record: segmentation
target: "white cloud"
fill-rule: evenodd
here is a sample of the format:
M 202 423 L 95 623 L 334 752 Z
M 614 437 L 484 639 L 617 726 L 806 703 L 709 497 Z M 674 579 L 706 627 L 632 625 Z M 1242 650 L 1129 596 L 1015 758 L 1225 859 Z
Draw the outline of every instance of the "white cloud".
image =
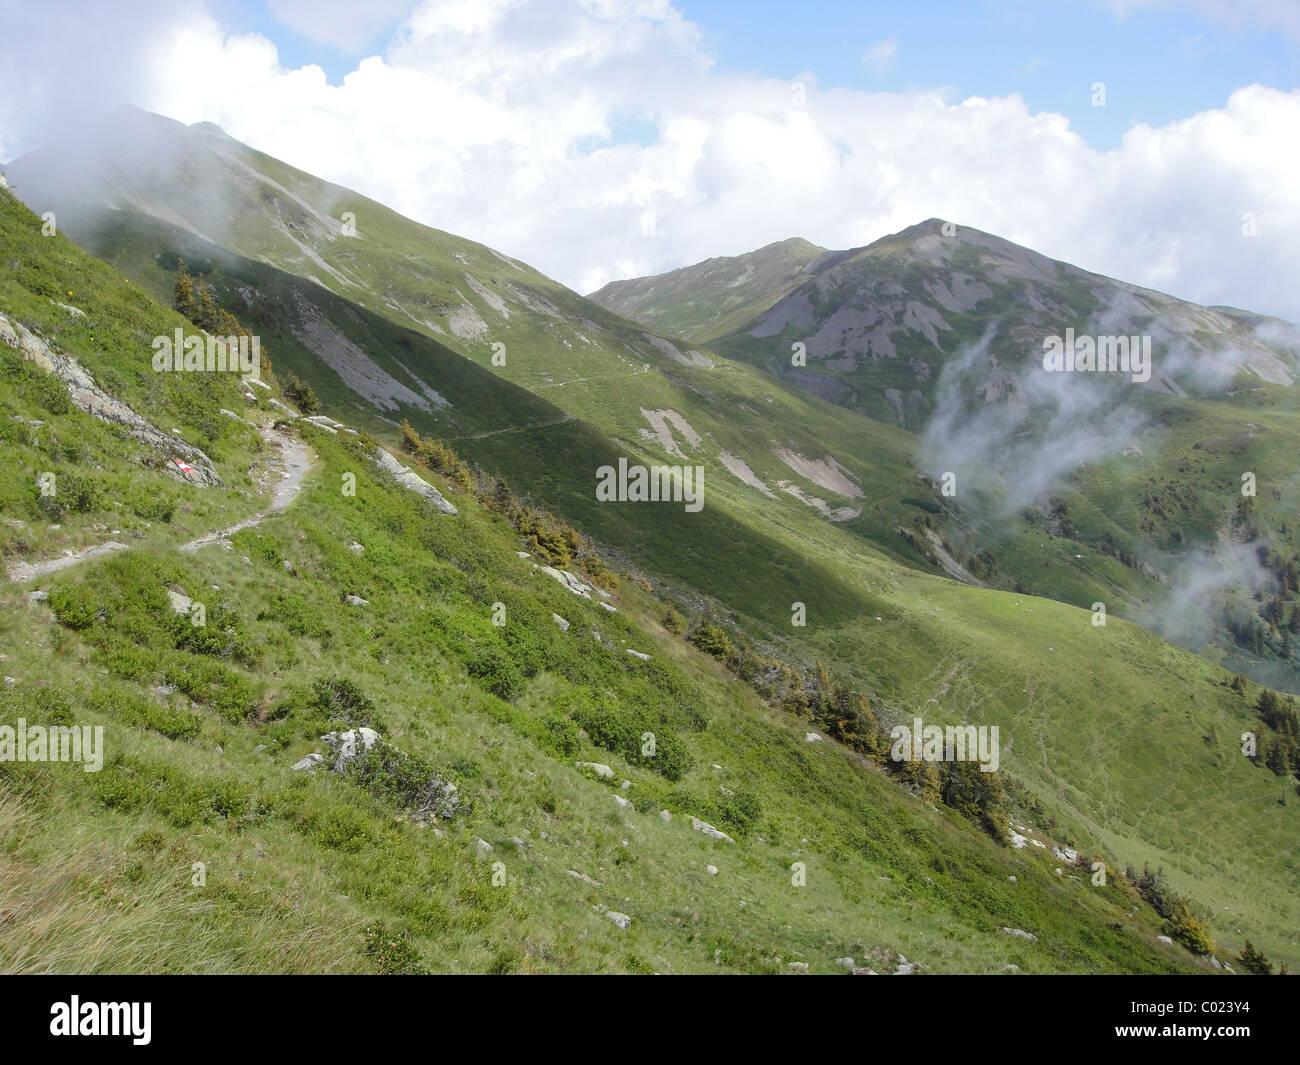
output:
M 1200 16 L 1213 23 L 1234 31 L 1251 30 L 1279 30 L 1294 40 L 1300 40 L 1300 6 L 1293 0 L 1100 0 L 1121 20 L 1139 10 L 1184 10 Z
M 896 38 L 888 38 L 880 41 L 867 48 L 862 55 L 862 62 L 867 69 L 876 74 L 884 74 L 893 68 L 896 64 L 898 49 L 898 42 Z
M 1162 127 L 1135 126 L 1110 152 L 1093 151 L 1060 114 L 1032 113 L 1019 95 L 961 100 L 938 92 L 887 93 L 825 88 L 809 75 L 801 97 L 787 80 L 716 72 L 696 28 L 664 0 L 451 0 L 418 7 L 384 54 L 363 58 L 338 86 L 315 67 L 284 69 L 271 42 L 257 35 L 229 36 L 200 7 L 158 4 L 147 27 L 125 14 L 101 28 L 103 48 L 81 48 L 73 30 L 52 43 L 22 24 L 37 39 L 0 57 L 0 77 L 33 105 L 0 111 L 0 149 L 25 150 L 50 135 L 50 114 L 105 110 L 124 98 L 186 122 L 209 120 L 263 151 L 373 197 L 423 222 L 485 242 L 584 292 L 619 277 L 655 272 L 799 235 L 831 248 L 855 247 L 933 215 L 985 229 L 1086 268 L 1204 302 L 1224 302 L 1300 320 L 1300 203 L 1293 176 L 1300 167 L 1300 94 L 1253 86 L 1238 89 L 1223 106 Z M 104 81 L 100 91 L 65 92 L 51 67 L 28 62 L 69 46 L 87 58 L 77 86 Z M 611 142 L 612 115 L 645 114 L 659 133 L 649 145 Z M 1245 211 L 1257 217 L 1257 237 L 1241 235 Z
M 277 21 L 309 40 L 334 47 L 352 55 L 368 46 L 380 31 L 396 22 L 414 6 L 414 0 L 365 0 L 364 4 L 353 0 L 268 0 L 268 10 Z

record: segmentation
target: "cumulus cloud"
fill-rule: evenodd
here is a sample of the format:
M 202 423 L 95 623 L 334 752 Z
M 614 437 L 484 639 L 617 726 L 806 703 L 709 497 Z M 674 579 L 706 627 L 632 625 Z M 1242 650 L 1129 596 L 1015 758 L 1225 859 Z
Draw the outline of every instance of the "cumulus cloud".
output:
M 857 246 L 934 215 L 987 230 L 1090 269 L 1193 299 L 1300 318 L 1300 297 L 1290 280 L 1300 274 L 1300 206 L 1292 181 L 1300 159 L 1300 93 L 1247 85 L 1217 108 L 1161 127 L 1135 126 L 1113 151 L 1095 152 L 1058 113 L 1032 112 L 1020 96 L 957 99 L 940 92 L 867 92 L 716 70 L 700 31 L 666 0 L 429 0 L 414 7 L 382 53 L 363 57 L 337 85 L 318 67 L 285 68 L 273 43 L 258 34 L 229 34 L 197 0 L 145 1 L 99 22 L 25 14 L 13 23 L 24 46 L 5 50 L 0 77 L 24 90 L 0 104 L 0 150 L 8 157 L 39 144 L 66 119 L 87 117 L 126 100 L 186 122 L 208 120 L 263 151 L 384 202 L 419 221 L 485 242 L 585 292 L 615 278 L 654 272 L 798 235 L 832 248 Z M 70 49 L 81 60 L 69 86 L 51 60 Z M 341 39 L 365 32 L 341 16 L 318 31 Z M 281 17 L 301 18 L 291 0 L 284 0 Z

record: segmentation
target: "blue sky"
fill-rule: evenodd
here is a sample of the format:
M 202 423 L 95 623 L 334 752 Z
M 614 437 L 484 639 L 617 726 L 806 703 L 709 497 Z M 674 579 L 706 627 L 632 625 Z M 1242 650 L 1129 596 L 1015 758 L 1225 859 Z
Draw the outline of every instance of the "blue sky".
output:
M 742 4 L 720 0 L 687 0 L 679 6 L 707 32 L 724 68 L 753 69 L 775 76 L 812 72 L 821 83 L 873 91 L 951 88 L 955 98 L 1021 94 L 1032 110 L 1063 113 L 1094 148 L 1115 146 L 1127 128 L 1140 122 L 1156 125 L 1222 105 L 1232 89 L 1257 82 L 1286 90 L 1300 85 L 1300 47 L 1273 31 L 1226 29 L 1186 9 L 1140 10 L 1120 19 L 1105 5 L 1057 0 L 1048 4 L 1003 0 L 951 0 L 923 3 L 862 3 L 809 0 L 796 5 L 760 0 Z M 896 41 L 895 61 L 884 69 L 864 62 L 864 53 L 882 41 Z M 1092 105 L 1092 84 L 1106 83 L 1106 107 Z

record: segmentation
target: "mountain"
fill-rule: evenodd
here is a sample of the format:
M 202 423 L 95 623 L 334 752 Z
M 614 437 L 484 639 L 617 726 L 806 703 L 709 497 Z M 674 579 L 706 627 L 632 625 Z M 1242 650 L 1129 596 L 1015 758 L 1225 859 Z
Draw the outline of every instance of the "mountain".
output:
M 490 812 L 470 826 L 495 849 L 514 848 L 555 912 L 510 903 L 498 921 L 472 875 L 456 866 L 454 893 L 422 908 L 400 870 L 373 855 L 393 810 L 380 797 L 359 822 L 331 806 L 276 805 L 279 776 L 248 806 L 309 867 L 326 847 L 345 881 L 367 868 L 385 884 L 382 913 L 438 964 L 603 968 L 765 967 L 812 942 L 723 930 L 684 943 L 671 905 L 682 905 L 676 837 L 644 834 L 648 848 L 619 859 L 632 828 L 647 832 L 640 789 L 679 823 L 701 817 L 735 838 L 749 878 L 767 862 L 780 876 L 763 906 L 784 915 L 792 862 L 825 863 L 831 890 L 808 929 L 839 927 L 853 905 L 893 914 L 920 904 L 919 935 L 934 967 L 977 972 L 1005 959 L 1002 926 L 1025 928 L 1030 917 L 1009 915 L 1002 892 L 1030 890 L 1051 966 L 1122 972 L 1204 964 L 1152 944 L 1152 885 L 1136 871 L 1161 866 L 1166 889 L 1230 908 L 1206 913 L 1214 937 L 1236 947 L 1246 934 L 1272 956 L 1292 958 L 1296 826 L 1273 775 L 1240 755 L 1240 733 L 1259 729 L 1270 754 L 1287 746 L 1258 716 L 1259 688 L 1129 622 L 1121 605 L 1160 580 L 1100 549 L 1079 560 L 1064 517 L 1085 523 L 1076 507 L 1001 539 L 997 469 L 983 461 L 949 498 L 916 430 L 800 391 L 762 365 L 762 346 L 787 340 L 733 332 L 705 347 L 623 318 L 500 253 L 414 222 L 205 128 L 126 110 L 104 126 L 16 161 L 8 171 L 25 200 L 113 268 L 120 291 L 157 298 L 125 345 L 99 352 L 104 331 L 63 310 L 65 259 L 105 272 L 60 237 L 41 244 L 34 215 L 11 219 L 9 261 L 31 262 L 0 294 L 0 307 L 67 348 L 159 424 L 168 420 L 146 367 L 149 336 L 167 333 L 181 260 L 215 302 L 258 333 L 277 376 L 302 376 L 350 434 L 294 423 L 322 464 L 309 496 L 237 542 L 244 555 L 165 579 L 189 596 L 205 584 L 234 588 L 230 607 L 272 658 L 235 664 L 259 696 L 251 721 L 199 723 L 258 780 L 258 744 L 302 756 L 324 731 L 313 685 L 345 679 L 387 713 L 382 731 L 431 758 L 445 746 L 459 786 L 473 785 Z M 353 443 L 401 444 L 404 418 L 529 504 L 543 506 L 591 537 L 618 577 L 616 615 L 567 591 L 514 553 L 542 541 L 505 520 L 494 497 L 427 467 L 420 470 L 459 510 L 454 523 L 368 478 L 358 504 L 339 492 L 340 477 L 370 468 Z M 860 695 L 883 728 L 914 719 L 1000 728 L 1006 806 L 920 776 L 900 781 L 877 771 L 849 712 Z M 619 882 L 629 861 L 653 871 L 640 894 L 654 932 L 621 954 L 576 948 L 587 918 L 570 893 Z M 601 501 L 596 471 L 619 461 L 704 467 L 704 508 Z M 601 693 L 655 715 L 691 764 L 681 782 L 661 783 L 637 753 L 644 717 L 600 717 Z M 8 555 L 36 564 L 111 521 L 94 516 L 6 534 Z M 89 586 L 81 619 L 145 588 L 93 558 L 69 587 Z M 1189 436 L 1238 410 L 1229 402 L 1145 391 Z M 186 676 L 168 653 L 113 674 L 139 696 Z M 631 814 L 570 762 L 609 762 L 631 785 Z M 611 653 L 583 674 L 550 613 Z M 1071 879 L 1053 845 L 1107 861 L 1108 883 Z M 786 300 L 804 289 L 776 269 L 737 305 Z M 478 847 L 467 833 L 419 874 L 435 881 Z M 538 826 L 571 819 L 566 853 L 541 849 Z M 1266 392 L 1249 394 L 1261 426 L 1289 432 Z M 435 930 L 447 911 L 472 947 L 439 946 Z M 251 491 L 236 458 L 212 456 L 223 481 Z M 497 633 L 489 620 L 496 602 L 529 623 Z M 1096 506 L 1114 529 L 1126 522 L 1119 496 Z M 1104 626 L 1091 608 L 1100 583 L 1113 607 Z M 198 522 L 211 494 L 194 493 L 183 520 Z M 614 666 L 642 662 L 626 649 L 651 654 L 645 678 Z M 123 624 L 154 641 L 153 622 L 124 615 Z M 150 768 L 189 754 L 189 748 L 158 749 Z M 208 399 L 202 426 L 230 429 Z M 589 843 L 602 866 L 586 870 L 575 857 Z M 17 633 L 45 644 L 60 627 Z M 349 613 L 348 594 L 382 611 Z M 832 273 L 819 252 L 809 277 Z M 586 903 L 619 910 L 613 894 Z M 217 404 L 238 413 L 239 394 Z
M 618 314 L 665 333 L 704 344 L 743 325 L 845 253 L 832 253 L 800 238 L 792 238 L 741 256 L 712 258 L 696 265 L 647 278 L 610 282 L 588 298 Z
M 61 238 L 42 238 L 38 219 L 0 192 L 0 254 L 19 267 L 0 283 L 0 399 L 7 459 L 57 474 L 60 524 L 33 490 L 5 482 L 6 556 L 80 549 L 86 560 L 4 585 L 0 615 L 7 650 L 0 727 L 12 734 L 43 722 L 103 729 L 95 772 L 0 758 L 0 818 L 7 842 L 4 873 L 12 934 L 0 942 L 0 965 L 8 972 L 549 972 L 780 972 L 791 957 L 815 971 L 840 971 L 838 957 L 891 973 L 904 950 L 927 971 L 1190 971 L 1197 963 L 1154 940 L 1159 926 L 1123 886 L 1094 891 L 1056 881 L 1043 858 L 1000 846 L 949 810 L 932 809 L 836 743 L 807 743 L 803 721 L 772 708 L 657 621 L 664 608 L 630 580 L 609 592 L 555 580 L 517 553 L 517 530 L 473 495 L 421 468 L 456 503 L 453 515 L 429 505 L 373 461 L 374 442 L 336 423 L 290 422 L 261 388 L 244 397 L 238 375 L 170 374 L 160 391 L 146 339 L 190 324 Z M 130 400 L 138 416 L 208 448 L 219 480 L 206 485 L 152 464 L 149 449 L 124 447 L 118 426 L 84 408 L 41 358 L 51 354 Z M 338 754 L 311 768 L 324 736 L 372 728 L 384 765 Z M 286 460 L 299 451 L 307 458 L 278 509 L 267 505 Z M 651 726 L 664 758 L 644 758 L 617 737 Z M 999 921 L 1036 928 L 1036 943 L 1002 933 Z M 119 550 L 88 553 L 113 528 Z M 791 886 L 793 862 L 810 868 L 805 886 Z M 504 625 L 492 623 L 494 600 L 504 605 Z
M 980 231 L 930 220 L 857 250 L 827 254 L 795 288 L 779 285 L 749 303 L 750 319 L 714 330 L 705 319 L 691 323 L 696 335 L 712 334 L 712 350 L 768 370 L 793 385 L 878 421 L 897 424 L 917 433 L 916 466 L 937 482 L 950 474 L 952 489 L 936 530 L 969 576 L 1087 606 L 1098 601 L 1228 665 L 1295 691 L 1300 683 L 1288 635 L 1300 555 L 1293 516 L 1300 501 L 1291 459 L 1296 445 L 1300 333 L 1290 323 L 1230 308 L 1204 307 L 1078 269 Z M 1044 372 L 1044 341 L 1073 335 L 1151 344 L 1149 364 L 1124 374 Z M 686 287 L 705 294 L 695 305 L 722 313 L 713 279 L 724 273 L 713 261 L 658 277 L 615 283 L 633 290 L 645 321 L 663 319 Z M 741 258 L 758 274 L 771 248 Z

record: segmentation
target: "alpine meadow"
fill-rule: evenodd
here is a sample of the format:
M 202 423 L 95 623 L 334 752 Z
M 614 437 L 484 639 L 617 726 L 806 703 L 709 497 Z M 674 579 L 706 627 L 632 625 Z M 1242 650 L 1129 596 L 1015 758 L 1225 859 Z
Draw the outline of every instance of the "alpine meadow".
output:
M 120 12 L 91 2 L 4 1 L 0 50 L 11 91 L 0 116 L 0 654 L 0 973 L 51 976 L 597 974 L 1246 976 L 1284 974 L 1300 965 L 1300 336 L 1299 28 L 1286 4 L 1131 4 L 736 5 L 700 0 L 423 0 L 362 7 L 206 0 Z M 165 1043 L 166 997 L 50 984 L 49 1037 Z M 1082 1038 L 1083 1007 L 1048 984 L 1033 1008 Z M 1179 981 L 1165 999 L 1245 1000 Z M 1145 1011 L 1130 988 L 1102 1020 Z M 979 1008 L 1001 1011 L 1020 994 L 997 986 Z

